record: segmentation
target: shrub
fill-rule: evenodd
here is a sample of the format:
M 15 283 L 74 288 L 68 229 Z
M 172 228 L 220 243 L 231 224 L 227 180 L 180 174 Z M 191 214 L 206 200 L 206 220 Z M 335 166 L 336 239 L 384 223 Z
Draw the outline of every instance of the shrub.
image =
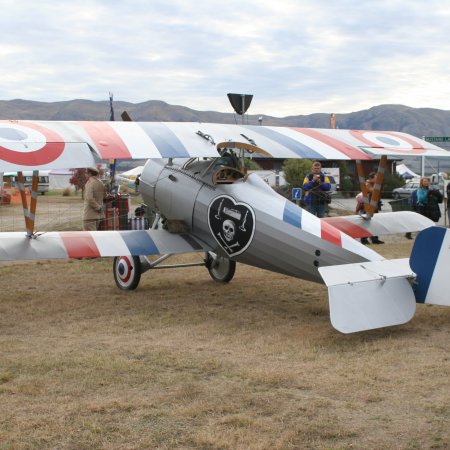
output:
M 383 183 L 384 189 L 382 195 L 383 197 L 388 198 L 392 198 L 392 193 L 393 189 L 403 186 L 405 184 L 405 180 L 399 175 L 397 174 L 393 174 L 386 172 L 385 171 Z

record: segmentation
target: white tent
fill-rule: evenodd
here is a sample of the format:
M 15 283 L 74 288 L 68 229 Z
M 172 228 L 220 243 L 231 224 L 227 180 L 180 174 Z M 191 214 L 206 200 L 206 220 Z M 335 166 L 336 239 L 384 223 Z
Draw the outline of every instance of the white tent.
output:
M 417 174 L 410 169 L 404 164 L 400 164 L 396 166 L 396 172 L 401 176 L 406 179 L 415 178 L 420 178 L 420 175 Z
M 70 170 L 53 170 L 48 173 L 49 179 L 49 190 L 63 190 L 69 188 L 75 189 L 75 187 L 69 183 L 74 173 Z
M 144 166 L 139 166 L 129 170 L 120 174 L 116 173 L 115 178 L 115 184 L 118 185 L 120 190 L 122 185 L 126 187 L 126 188 L 136 190 L 136 186 L 135 181 L 138 175 L 142 173 Z
M 138 166 L 134 168 L 120 174 L 120 176 L 134 180 L 136 177 L 142 173 L 144 166 Z

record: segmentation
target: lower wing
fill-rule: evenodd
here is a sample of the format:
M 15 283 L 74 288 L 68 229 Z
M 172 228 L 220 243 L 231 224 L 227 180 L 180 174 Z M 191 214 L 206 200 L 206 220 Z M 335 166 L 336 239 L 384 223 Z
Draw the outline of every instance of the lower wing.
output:
M 341 231 L 354 238 L 359 238 L 384 235 L 420 231 L 435 225 L 431 220 L 417 213 L 410 211 L 401 211 L 397 212 L 390 212 L 375 214 L 371 219 L 367 219 L 362 216 L 358 215 L 329 217 L 321 219 Z
M 206 252 L 211 251 L 210 247 L 188 234 L 174 234 L 164 230 L 133 230 L 129 231 L 96 231 L 52 232 L 37 234 L 30 238 L 21 232 L 10 232 L 0 233 L 0 260 L 22 260 L 55 259 L 93 257 L 106 257 L 132 255 L 145 255 L 175 253 Z

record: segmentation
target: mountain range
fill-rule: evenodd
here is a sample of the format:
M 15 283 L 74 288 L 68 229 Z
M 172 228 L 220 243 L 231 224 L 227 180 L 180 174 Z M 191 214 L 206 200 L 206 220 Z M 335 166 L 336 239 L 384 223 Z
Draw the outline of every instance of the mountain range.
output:
M 418 137 L 427 136 L 450 136 L 450 111 L 428 108 L 414 108 L 402 105 L 379 105 L 366 110 L 348 113 L 341 113 L 334 111 L 338 128 L 349 129 L 362 129 L 406 132 Z M 110 106 L 108 101 L 94 101 L 79 99 L 57 102 L 40 102 L 19 99 L 6 101 L 0 100 L 0 119 L 23 120 L 110 120 Z M 116 120 L 121 120 L 120 116 L 123 111 L 127 111 L 134 121 L 164 121 L 230 123 L 242 123 L 242 117 L 231 112 L 227 113 L 211 111 L 198 111 L 184 106 L 172 105 L 156 99 L 136 104 L 120 101 L 113 102 Z M 308 115 L 287 116 L 282 118 L 260 114 L 246 114 L 244 118 L 244 124 L 322 128 L 330 128 L 330 113 L 315 113 Z

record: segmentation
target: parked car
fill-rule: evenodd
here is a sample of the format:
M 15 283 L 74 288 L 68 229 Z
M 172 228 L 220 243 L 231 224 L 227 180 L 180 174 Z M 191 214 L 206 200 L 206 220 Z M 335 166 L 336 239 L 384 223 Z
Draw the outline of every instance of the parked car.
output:
M 397 200 L 401 198 L 409 198 L 412 192 L 417 189 L 419 188 L 419 181 L 408 181 L 404 186 L 397 188 L 396 188 L 392 191 L 393 193 L 393 198 Z M 430 185 L 429 189 L 439 189 L 443 195 L 443 193 L 442 189 L 439 186 L 435 185 Z

